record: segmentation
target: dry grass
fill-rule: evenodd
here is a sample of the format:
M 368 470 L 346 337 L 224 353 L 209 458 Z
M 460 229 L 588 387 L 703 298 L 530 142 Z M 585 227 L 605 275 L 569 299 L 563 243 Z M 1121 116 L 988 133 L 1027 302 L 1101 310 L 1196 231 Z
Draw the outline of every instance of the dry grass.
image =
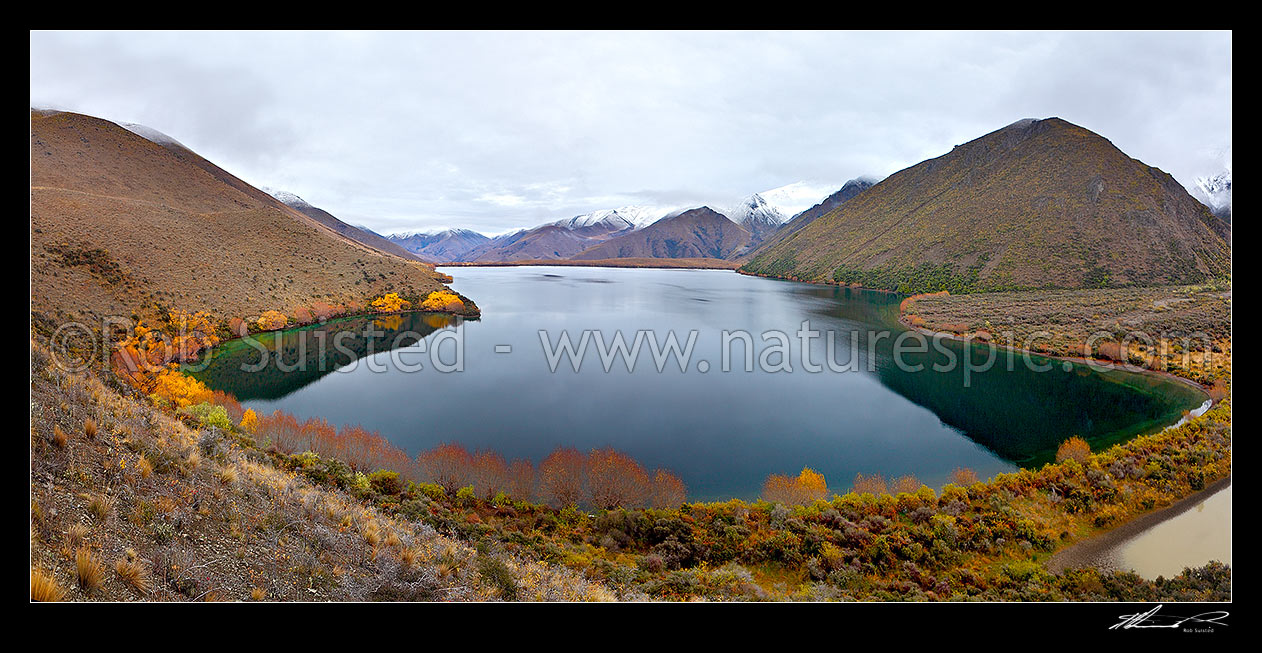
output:
M 95 494 L 90 499 L 88 505 L 88 511 L 91 516 L 99 522 L 104 522 L 109 516 L 113 509 L 114 502 L 111 498 L 104 494 Z
M 84 434 L 87 439 L 93 439 L 97 436 L 98 428 L 96 421 L 89 417 L 84 424 Z
M 75 569 L 76 579 L 80 587 L 86 592 L 90 593 L 99 589 L 103 586 L 105 579 L 105 568 L 97 556 L 88 547 L 80 547 L 75 553 Z
M 153 472 L 153 468 L 152 464 L 144 454 L 141 454 L 138 459 L 136 466 L 137 471 L 143 479 L 149 478 Z
M 252 588 L 250 594 L 251 600 L 256 601 L 262 601 L 266 600 L 267 596 L 267 592 L 262 588 L 257 586 Z
M 54 425 L 53 430 L 53 436 L 52 440 L 54 445 L 58 448 L 64 449 L 68 443 L 68 435 L 63 431 L 59 425 Z
M 70 526 L 67 532 L 67 544 L 72 549 L 76 548 L 82 544 L 86 538 L 89 532 L 88 527 L 82 523 L 76 522 Z
M 115 564 L 115 570 L 122 581 L 138 593 L 142 595 L 148 594 L 151 588 L 151 582 L 146 568 L 143 563 L 135 559 L 134 555 L 127 558 L 119 559 Z
M 31 569 L 31 600 L 37 602 L 57 602 L 63 600 L 65 593 L 52 576 L 43 569 Z

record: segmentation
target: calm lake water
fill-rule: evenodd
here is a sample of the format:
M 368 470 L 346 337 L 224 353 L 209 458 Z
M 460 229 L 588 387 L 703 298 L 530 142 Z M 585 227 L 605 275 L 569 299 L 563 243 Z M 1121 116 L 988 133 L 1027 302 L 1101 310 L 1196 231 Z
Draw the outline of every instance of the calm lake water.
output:
M 648 467 L 672 468 L 688 485 L 690 499 L 754 498 L 768 473 L 795 473 L 807 464 L 824 473 L 832 489 L 845 492 L 856 473 L 911 474 L 937 488 L 956 467 L 969 467 L 984 477 L 1049 460 L 1059 442 L 1077 433 L 1099 447 L 1166 426 L 1205 399 L 1201 392 L 1173 380 L 1033 358 L 1051 370 L 1034 372 L 1017 355 L 999 351 L 991 369 L 978 371 L 993 350 L 952 342 L 895 358 L 899 295 L 741 276 L 730 271 L 549 267 L 453 268 L 453 288 L 475 300 L 484 312 L 481 320 L 465 321 L 429 314 L 349 319 L 262 338 L 262 347 L 283 352 L 288 372 L 271 365 L 256 373 L 239 369 L 262 358 L 258 349 L 240 341 L 227 343 L 197 376 L 260 412 L 276 410 L 375 429 L 412 454 L 446 441 L 539 461 L 558 444 L 586 449 L 609 446 L 628 452 Z M 641 330 L 663 342 L 672 331 L 682 346 L 694 332 L 695 343 L 685 372 L 671 359 L 659 373 L 646 340 L 631 372 L 620 360 L 606 373 L 592 341 L 577 373 L 564 358 L 552 372 L 539 331 L 555 346 L 564 331 L 576 345 L 587 329 L 609 342 L 620 331 L 629 345 Z M 723 331 L 751 333 L 754 371 L 746 371 L 743 344 L 729 346 L 731 371 L 722 371 Z M 789 340 L 791 372 L 771 369 L 787 358 L 770 354 L 761 366 L 757 357 L 779 342 L 762 338 L 768 332 L 783 332 Z M 855 360 L 858 371 L 807 371 L 807 362 L 822 366 L 830 353 L 838 365 Z M 809 339 L 806 359 L 797 333 L 805 319 L 821 336 Z M 975 363 L 942 372 L 931 368 L 968 353 Z M 464 371 L 442 373 L 433 363 L 454 363 L 459 339 Z M 347 331 L 340 351 L 330 346 L 337 331 Z M 382 332 L 377 336 L 361 334 L 370 325 Z
M 1229 485 L 1192 508 L 1137 535 L 1108 552 L 1103 564 L 1120 569 L 1130 569 L 1144 577 L 1153 579 L 1160 575 L 1170 578 L 1179 574 L 1186 567 L 1200 566 L 1214 560 L 1230 565 L 1232 561 L 1231 550 L 1231 486 Z

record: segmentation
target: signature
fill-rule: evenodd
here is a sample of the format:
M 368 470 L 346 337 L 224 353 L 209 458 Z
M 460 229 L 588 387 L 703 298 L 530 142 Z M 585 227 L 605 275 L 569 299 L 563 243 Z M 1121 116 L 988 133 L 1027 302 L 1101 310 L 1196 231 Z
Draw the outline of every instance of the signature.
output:
M 1177 629 L 1189 624 L 1197 625 L 1201 624 L 1214 625 L 1230 625 L 1222 621 L 1230 614 L 1225 611 L 1211 611 L 1188 617 L 1180 617 L 1169 615 L 1159 615 L 1158 612 L 1164 607 L 1160 604 L 1146 612 L 1120 616 L 1122 621 L 1111 626 L 1110 629 L 1155 628 Z

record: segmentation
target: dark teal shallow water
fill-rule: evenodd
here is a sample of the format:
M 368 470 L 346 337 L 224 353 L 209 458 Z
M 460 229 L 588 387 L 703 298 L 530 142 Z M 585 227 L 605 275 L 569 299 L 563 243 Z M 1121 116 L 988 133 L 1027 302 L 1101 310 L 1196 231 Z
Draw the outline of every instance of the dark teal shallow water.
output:
M 1061 440 L 1082 434 L 1098 448 L 1168 424 L 1205 399 L 1199 391 L 1170 379 L 1052 362 L 1050 371 L 1036 372 L 1000 351 L 993 367 L 983 372 L 935 371 L 929 367 L 970 351 L 979 367 L 990 351 L 953 342 L 901 357 L 906 366 L 924 365 L 921 371 L 899 368 L 893 354 L 899 296 L 743 276 L 729 271 L 524 267 L 457 269 L 453 288 L 477 301 L 484 317 L 473 322 L 426 314 L 341 320 L 264 339 L 264 347 L 280 347 L 288 364 L 306 363 L 304 370 L 241 372 L 241 364 L 259 361 L 259 351 L 240 341 L 226 344 L 199 377 L 262 413 L 277 409 L 377 430 L 413 454 L 448 440 L 538 461 L 558 444 L 586 448 L 611 446 L 630 453 L 648 467 L 670 467 L 687 482 L 691 499 L 753 498 L 769 473 L 794 473 L 807 464 L 824 473 L 834 491 L 845 491 L 856 473 L 913 474 L 932 486 L 941 486 L 955 467 L 970 467 L 983 477 L 1048 460 Z M 630 343 L 637 330 L 650 330 L 661 340 L 672 330 L 683 343 L 691 330 L 698 334 L 688 370 L 682 373 L 672 360 L 659 374 L 645 346 L 632 373 L 619 361 L 606 374 L 593 347 L 577 373 L 565 362 L 551 372 L 538 335 L 543 329 L 554 344 L 565 330 L 576 343 L 584 330 L 598 330 L 608 341 L 619 330 Z M 766 331 L 783 331 L 790 339 L 792 372 L 745 371 L 741 347 L 733 348 L 733 371 L 721 372 L 722 331 L 749 331 L 758 355 L 768 344 L 759 338 Z M 832 338 L 834 360 L 848 363 L 855 343 L 859 371 L 805 371 L 797 332 L 803 321 Z M 441 362 L 455 362 L 453 336 L 462 338 L 464 371 L 443 373 L 433 368 L 429 352 L 437 342 Z M 822 365 L 828 352 L 824 334 L 810 341 L 810 361 Z M 381 335 L 365 337 L 361 331 L 375 323 Z M 333 348 L 337 331 L 351 332 Z M 422 363 L 421 371 L 401 371 L 402 367 Z M 701 360 L 711 367 L 705 374 L 696 369 Z M 511 346 L 512 353 L 496 353 L 496 346 Z

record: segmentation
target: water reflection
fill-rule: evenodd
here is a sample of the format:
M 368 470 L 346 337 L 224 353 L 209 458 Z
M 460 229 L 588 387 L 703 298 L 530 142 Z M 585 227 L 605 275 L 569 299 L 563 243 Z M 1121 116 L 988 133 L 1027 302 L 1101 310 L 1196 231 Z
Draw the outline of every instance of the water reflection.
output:
M 212 351 L 210 359 L 191 370 L 193 375 L 213 388 L 229 392 L 244 402 L 260 399 L 275 400 L 289 395 L 369 355 L 409 347 L 438 330 L 459 325 L 462 318 L 444 314 L 415 312 L 371 317 L 357 317 L 331 320 L 325 323 L 285 331 L 264 333 L 228 342 Z M 269 363 L 260 367 L 265 355 Z

